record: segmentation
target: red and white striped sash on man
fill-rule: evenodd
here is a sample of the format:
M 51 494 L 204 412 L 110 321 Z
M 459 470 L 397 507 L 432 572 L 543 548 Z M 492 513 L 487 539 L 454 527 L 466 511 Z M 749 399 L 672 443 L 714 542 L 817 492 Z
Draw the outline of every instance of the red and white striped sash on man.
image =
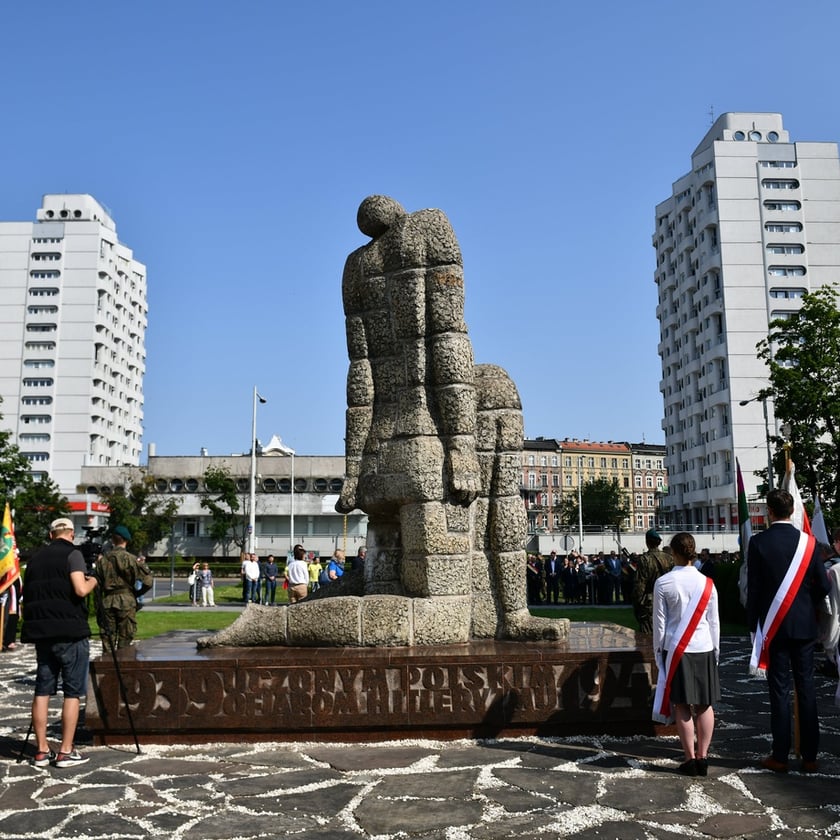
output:
M 676 645 L 671 645 L 664 666 L 659 672 L 654 700 L 652 720 L 664 723 L 674 722 L 670 701 L 671 684 L 678 665 L 708 605 L 714 586 L 712 579 L 704 576 L 702 582 L 698 581 L 675 632 L 675 637 L 679 639 Z
M 816 539 L 805 531 L 801 531 L 796 551 L 783 580 L 772 601 L 764 622 L 759 621 L 755 632 L 750 663 L 750 673 L 754 675 L 765 673 L 769 659 L 769 647 L 795 599 L 810 563 L 816 547 Z

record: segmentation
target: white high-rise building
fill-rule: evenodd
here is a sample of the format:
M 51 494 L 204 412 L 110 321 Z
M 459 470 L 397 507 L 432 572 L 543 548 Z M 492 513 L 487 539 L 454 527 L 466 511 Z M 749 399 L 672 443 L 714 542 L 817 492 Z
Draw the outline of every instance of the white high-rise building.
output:
M 137 465 L 141 452 L 147 311 L 146 269 L 117 238 L 116 227 L 108 212 L 90 195 L 45 195 L 36 222 L 0 222 L 0 385 L 2 424 L 14 432 L 16 443 L 31 462 L 33 475 L 49 475 L 65 493 L 75 493 L 83 465 Z
M 676 526 L 730 527 L 737 522 L 736 457 L 740 464 L 747 494 L 755 494 L 759 480 L 753 472 L 768 466 L 768 434 L 777 434 L 772 402 L 754 399 L 767 382 L 767 367 L 756 355 L 756 343 L 768 334 L 768 322 L 797 311 L 802 295 L 840 277 L 840 164 L 836 142 L 792 142 L 778 113 L 726 113 L 715 122 L 691 156 L 691 170 L 674 183 L 671 197 L 657 206 L 654 236 L 662 376 L 661 382 L 669 491 L 662 506 Z

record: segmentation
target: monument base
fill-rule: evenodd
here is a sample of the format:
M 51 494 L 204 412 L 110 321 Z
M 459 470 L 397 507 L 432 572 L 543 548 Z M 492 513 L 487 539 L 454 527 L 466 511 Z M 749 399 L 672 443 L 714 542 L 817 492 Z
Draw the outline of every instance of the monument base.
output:
M 650 734 L 673 731 L 651 722 L 651 702 L 655 673 L 649 639 L 614 624 L 572 623 L 568 639 L 563 643 L 476 641 L 464 645 L 376 648 L 225 647 L 197 650 L 198 632 L 171 632 L 118 652 L 117 659 L 137 738 L 144 743 L 188 743 L 212 741 L 370 741 L 413 738 L 490 738 L 515 735 Z M 112 656 L 102 656 L 92 661 L 85 722 L 96 744 L 127 743 L 133 736 Z

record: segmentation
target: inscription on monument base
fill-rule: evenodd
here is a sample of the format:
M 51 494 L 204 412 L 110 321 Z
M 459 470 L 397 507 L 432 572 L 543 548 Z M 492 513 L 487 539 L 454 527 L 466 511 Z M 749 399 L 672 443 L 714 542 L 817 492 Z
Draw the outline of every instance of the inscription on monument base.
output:
M 459 737 L 497 731 L 541 732 L 608 731 L 651 731 L 650 704 L 654 673 L 650 658 L 633 646 L 571 652 L 565 645 L 482 642 L 436 649 L 394 648 L 377 650 L 339 649 L 251 648 L 244 657 L 242 649 L 220 648 L 198 653 L 192 648 L 180 663 L 167 644 L 168 659 L 157 658 L 152 640 L 121 655 L 120 668 L 135 728 L 147 740 L 185 740 L 208 733 L 241 737 L 315 738 L 355 732 L 358 737 L 387 738 L 426 732 Z M 99 741 L 109 741 L 130 730 L 113 663 L 103 657 L 93 662 L 86 724 Z

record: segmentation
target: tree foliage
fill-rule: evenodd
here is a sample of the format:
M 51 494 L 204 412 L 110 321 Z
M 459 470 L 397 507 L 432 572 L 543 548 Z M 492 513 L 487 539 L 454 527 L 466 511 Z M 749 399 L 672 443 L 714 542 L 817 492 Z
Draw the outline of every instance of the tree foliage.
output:
M 172 530 L 180 503 L 179 499 L 161 495 L 155 490 L 154 479 L 144 472 L 140 479 L 125 486 L 118 486 L 107 492 L 100 491 L 100 498 L 110 509 L 109 526 L 112 529 L 118 525 L 125 525 L 132 535 L 131 547 L 135 552 L 144 553 L 151 551 L 156 543 L 169 536 Z
M 48 476 L 38 481 L 29 481 L 16 495 L 14 501 L 14 525 L 17 545 L 23 559 L 27 559 L 36 549 L 49 542 L 49 525 L 55 518 L 70 515 L 70 507 L 67 499 L 60 491 L 57 484 Z
M 17 545 L 24 560 L 34 550 L 48 541 L 50 522 L 60 516 L 68 514 L 69 506 L 67 499 L 60 493 L 56 484 L 47 476 L 40 480 L 35 480 L 32 475 L 30 462 L 20 451 L 19 447 L 12 442 L 12 431 L 0 428 L 0 516 L 7 501 L 14 513 L 14 526 Z
M 598 478 L 584 483 L 581 489 L 582 520 L 584 526 L 603 526 L 620 527 L 630 513 L 628 496 L 621 488 L 616 479 Z M 578 498 L 576 493 L 571 493 L 564 496 L 562 503 L 561 515 L 565 525 L 572 530 L 579 524 L 578 508 Z
M 217 542 L 222 544 L 226 555 L 231 542 L 235 543 L 241 551 L 245 546 L 246 524 L 244 513 L 244 507 L 238 494 L 236 481 L 225 467 L 209 467 L 203 475 L 205 494 L 200 503 L 209 513 L 211 520 L 209 535 Z
M 840 518 L 840 312 L 838 308 L 838 290 L 833 284 L 804 295 L 799 312 L 789 318 L 772 320 L 767 338 L 757 344 L 758 356 L 767 363 L 769 371 L 769 385 L 758 397 L 772 399 L 776 419 L 790 427 L 789 435 L 798 486 L 807 489 L 812 497 L 819 492 L 827 521 L 837 525 Z M 782 453 L 783 437 L 773 437 L 778 463 L 784 464 Z

